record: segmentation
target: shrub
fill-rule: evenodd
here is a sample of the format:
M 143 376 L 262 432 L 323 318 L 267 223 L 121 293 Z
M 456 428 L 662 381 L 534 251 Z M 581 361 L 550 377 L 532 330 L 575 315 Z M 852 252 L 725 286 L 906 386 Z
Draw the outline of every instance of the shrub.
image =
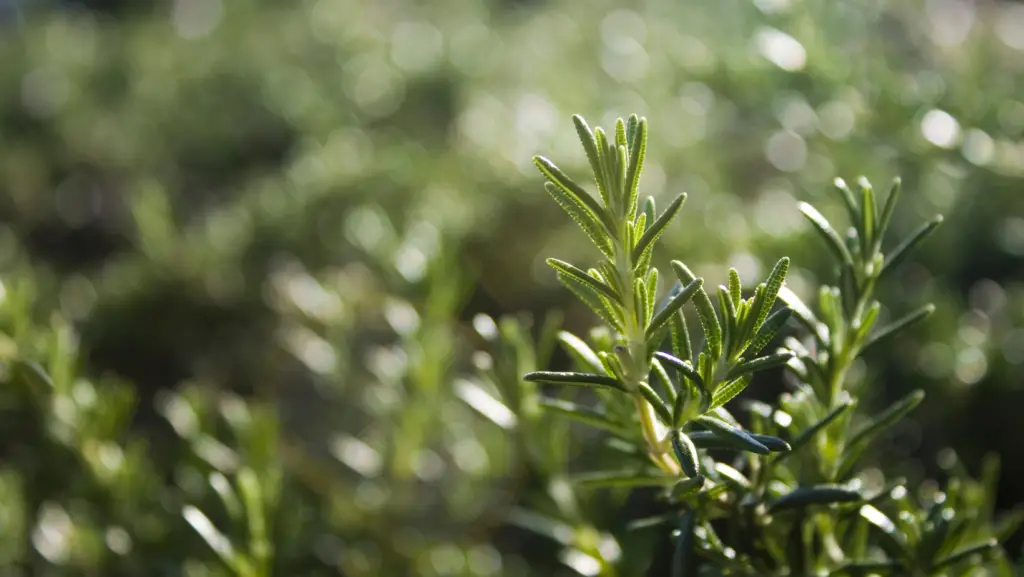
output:
M 534 157 L 548 192 L 599 249 L 603 258 L 587 269 L 553 258 L 547 260 L 561 281 L 605 323 L 588 340 L 564 331 L 557 336 L 575 362 L 574 372 L 535 371 L 524 376 L 531 383 L 591 388 L 595 403 L 571 402 L 563 394 L 540 399 L 542 408 L 602 430 L 609 449 L 620 452 L 619 467 L 576 476 L 575 486 L 584 490 L 658 487 L 665 512 L 633 524 L 636 530 L 670 526 L 674 542 L 671 575 L 974 575 L 980 566 L 999 576 L 1015 572 L 1000 545 L 1024 519 L 1019 513 L 1001 521 L 994 520 L 994 470 L 990 467 L 981 481 L 957 475 L 943 488 L 908 489 L 906 482 L 882 471 L 857 467 L 865 450 L 925 399 L 919 389 L 874 415 L 857 410 L 858 396 L 869 384 L 851 377 L 851 368 L 863 352 L 928 317 L 935 309 L 929 303 L 882 326 L 873 290 L 943 219 L 936 216 L 890 249 L 885 234 L 899 198 L 900 180 L 895 180 L 883 203 L 865 178 L 858 179 L 858 193 L 837 179 L 834 186 L 845 204 L 851 225 L 842 233 L 808 203 L 799 207 L 833 256 L 835 283 L 818 288 L 816 312 L 784 285 L 790 259 L 780 259 L 765 281 L 745 291 L 736 269 L 714 293 L 717 309 L 702 281 L 680 260 L 670 262 L 676 281 L 661 297 L 659 271 L 651 265 L 654 243 L 680 212 L 686 196 L 680 194 L 659 214 L 652 196 L 640 204 L 639 186 L 647 145 L 647 121 L 636 116 L 617 121 L 614 131 L 592 130 L 579 115 L 573 120 L 591 166 L 597 199 L 545 157 Z M 790 388 L 774 406 L 758 401 L 729 402 L 747 387 L 757 373 L 783 368 Z M 615 575 L 619 548 L 583 547 L 603 575 Z M 693 337 L 683 307 L 691 302 L 700 324 L 699 340 Z M 778 348 L 769 348 L 780 333 L 786 335 Z

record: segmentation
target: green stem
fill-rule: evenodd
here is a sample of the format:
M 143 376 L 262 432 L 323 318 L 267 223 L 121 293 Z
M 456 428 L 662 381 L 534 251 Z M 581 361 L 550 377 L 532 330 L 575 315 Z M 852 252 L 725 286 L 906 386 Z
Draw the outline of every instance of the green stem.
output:
M 640 323 L 641 316 L 635 308 L 633 263 L 631 253 L 633 249 L 624 242 L 617 248 L 615 266 L 623 292 L 623 300 L 625 323 L 624 334 L 627 358 L 624 363 L 628 389 L 635 391 L 641 384 L 646 382 L 649 371 L 645 328 Z M 640 393 L 634 393 L 634 400 L 643 435 L 652 460 L 657 467 L 666 473 L 679 474 L 680 470 L 678 465 L 667 452 L 659 431 L 658 418 L 652 405 Z M 622 216 L 623 228 L 633 225 Z M 621 238 L 628 238 L 623 229 Z

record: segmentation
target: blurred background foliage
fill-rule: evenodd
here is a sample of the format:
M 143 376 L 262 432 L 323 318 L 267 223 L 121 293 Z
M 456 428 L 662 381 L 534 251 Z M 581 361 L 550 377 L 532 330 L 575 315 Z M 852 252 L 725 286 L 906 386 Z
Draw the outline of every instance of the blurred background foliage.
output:
M 861 366 L 867 400 L 881 406 L 920 386 L 929 397 L 874 458 L 900 461 L 898 470 L 919 481 L 963 467 L 977 477 L 989 452 L 1003 457 L 998 502 L 1005 508 L 1024 500 L 1024 465 L 1018 447 L 1024 378 L 1024 4 L 995 0 L 854 0 L 650 1 L 636 7 L 606 1 L 530 0 L 439 1 L 273 0 L 2 0 L 0 6 L 0 250 L 4 376 L 0 405 L 0 564 L 26 575 L 225 575 L 238 558 L 253 575 L 568 575 L 593 572 L 586 558 L 617 558 L 619 545 L 601 536 L 640 516 L 649 502 L 573 495 L 564 485 L 561 458 L 591 462 L 608 458 L 586 435 L 538 417 L 517 376 L 562 362 L 549 337 L 560 322 L 581 331 L 595 322 L 545 270 L 543 256 L 586 262 L 592 250 L 545 193 L 529 159 L 540 152 L 579 175 L 587 169 L 569 122 L 574 112 L 601 126 L 636 111 L 653 122 L 643 191 L 665 201 L 682 190 L 691 194 L 678 224 L 664 236 L 662 249 L 717 285 L 732 265 L 747 279 L 784 254 L 794 258 L 789 285 L 803 296 L 814 290 L 827 260 L 794 205 L 807 199 L 831 216 L 842 208 L 828 186 L 834 177 L 904 178 L 904 200 L 893 221 L 895 238 L 937 212 L 948 216 L 940 230 L 882 291 L 897 315 L 924 299 L 937 303 L 936 315 Z M 782 386 L 764 381 L 749 394 L 772 400 Z M 215 551 L 213 530 L 225 533 L 229 546 Z M 628 564 L 642 572 L 647 555 Z

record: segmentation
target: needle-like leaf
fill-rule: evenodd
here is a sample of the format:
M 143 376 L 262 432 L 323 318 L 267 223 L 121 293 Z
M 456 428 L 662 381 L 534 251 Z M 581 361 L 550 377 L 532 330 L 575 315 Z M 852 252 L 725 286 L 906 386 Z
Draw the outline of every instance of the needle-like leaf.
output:
M 880 251 L 883 238 L 889 227 L 894 210 L 899 198 L 902 186 L 902 180 L 897 176 L 893 181 L 879 220 L 875 241 L 874 252 Z
M 637 212 L 639 182 L 645 158 L 647 143 L 647 119 L 640 118 L 637 124 L 635 133 L 629 145 L 629 157 L 625 180 L 626 204 L 628 208 L 627 217 L 632 220 Z
M 526 381 L 551 384 L 596 387 L 604 387 L 622 391 L 627 391 L 623 384 L 614 378 L 604 375 L 587 373 L 567 372 L 538 371 L 529 373 L 524 376 Z
M 657 219 L 653 221 L 632 249 L 632 259 L 635 263 L 640 260 L 641 256 L 652 248 L 654 242 L 661 236 L 668 226 L 678 214 L 686 200 L 687 195 L 683 193 L 677 196 Z
M 614 301 L 621 304 L 622 300 L 620 294 L 614 289 L 600 280 L 569 263 L 555 258 L 547 258 L 546 263 L 560 273 L 603 294 Z
M 697 477 L 700 472 L 700 463 L 696 448 L 688 436 L 681 429 L 677 429 L 673 432 L 672 439 L 672 446 L 678 461 L 684 473 L 689 477 Z
M 722 328 L 710 298 L 702 288 L 698 288 L 694 300 L 704 332 L 707 345 L 706 349 L 712 358 L 717 359 L 722 354 Z M 697 278 L 681 261 L 673 260 L 671 265 L 682 283 L 687 286 Z
M 799 209 L 804 216 L 813 224 L 815 229 L 824 240 L 829 248 L 839 260 L 847 266 L 853 267 L 853 260 L 851 255 L 846 246 L 845 242 L 827 220 L 812 206 L 802 201 L 799 205 Z
M 837 486 L 811 486 L 809 487 L 800 487 L 776 500 L 770 507 L 770 511 L 774 512 L 817 505 L 828 505 L 858 501 L 862 499 L 861 494 L 857 491 Z
M 881 272 L 879 276 L 881 277 L 895 269 L 902 261 L 906 259 L 910 252 L 939 226 L 943 222 L 943 218 L 940 214 L 921 226 L 912 233 L 901 243 L 887 255 Z
M 715 418 L 707 416 L 700 416 L 696 421 L 717 436 L 725 441 L 733 443 L 738 448 L 759 454 L 766 455 L 771 452 L 765 445 L 759 442 L 746 432 Z
M 690 300 L 697 291 L 701 289 L 703 282 L 703 278 L 697 278 L 674 294 L 668 302 L 660 311 L 656 313 L 646 331 L 647 338 L 650 338 L 658 331 L 662 329 L 672 316 L 676 314 L 683 305 Z
M 575 197 L 553 183 L 547 181 L 545 188 L 558 205 L 573 219 L 605 256 L 614 259 L 614 250 L 612 240 L 612 234 L 599 216 L 590 211 L 584 203 L 578 201 Z
M 773 354 L 756 358 L 749 361 L 742 362 L 729 371 L 726 379 L 733 379 L 745 374 L 783 366 L 795 355 L 792 351 L 784 350 Z
M 574 115 L 573 120 L 580 140 L 584 148 L 592 170 L 595 176 L 595 181 L 598 187 L 600 196 L 605 207 L 610 207 L 608 192 L 604 180 L 601 176 L 602 172 L 601 162 L 596 139 L 594 134 L 583 118 L 579 115 Z
M 935 308 L 933 304 L 927 304 L 882 328 L 870 336 L 862 346 L 862 351 L 875 344 L 888 338 L 924 320 L 934 312 Z

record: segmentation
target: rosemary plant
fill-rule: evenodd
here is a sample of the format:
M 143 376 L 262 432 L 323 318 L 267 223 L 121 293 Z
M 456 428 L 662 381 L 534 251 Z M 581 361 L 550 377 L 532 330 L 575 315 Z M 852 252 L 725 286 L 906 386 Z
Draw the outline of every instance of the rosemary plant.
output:
M 526 381 L 591 387 L 599 391 L 607 411 L 599 412 L 562 401 L 545 406 L 573 418 L 602 427 L 647 456 L 649 468 L 626 477 L 609 473 L 602 483 L 663 484 L 677 480 L 676 494 L 702 490 L 706 480 L 697 449 L 722 445 L 762 454 L 790 449 L 780 437 L 748 434 L 722 406 L 749 385 L 753 373 L 785 364 L 794 355 L 787 350 L 760 354 L 791 314 L 787 307 L 770 314 L 788 270 L 789 259 L 779 260 L 766 282 L 757 286 L 752 297 L 743 299 L 741 281 L 735 269 L 730 271 L 729 286 L 719 287 L 716 297 L 724 313 L 720 318 L 700 279 L 680 260 L 670 262 L 678 281 L 658 304 L 659 271 L 651 265 L 654 243 L 679 213 L 687 196 L 681 193 L 659 214 L 652 196 L 639 208 L 639 183 L 646 151 L 647 121 L 634 115 L 627 122 L 619 118 L 612 136 L 600 128 L 592 130 L 580 116 L 573 117 L 593 172 L 600 199 L 595 198 L 549 160 L 538 155 L 533 161 L 547 179 L 546 188 L 553 198 L 579 225 L 604 255 L 589 271 L 555 258 L 547 259 L 560 280 L 614 331 L 609 350 L 593 350 L 585 341 L 565 331 L 559 339 L 581 362 L 588 372 L 531 372 Z M 696 307 L 705 338 L 701 350 L 695 349 L 681 307 L 692 300 Z M 630 413 L 617 410 L 624 400 L 634 408 Z M 666 339 L 671 341 L 671 351 L 659 350 Z
M 928 221 L 890 251 L 882 247 L 901 189 L 898 178 L 881 206 L 870 183 L 862 177 L 857 194 L 840 179 L 835 182 L 852 224 L 842 235 L 811 205 L 799 206 L 836 259 L 837 282 L 820 288 L 817 314 L 784 284 L 790 259 L 779 259 L 767 279 L 745 294 L 738 272 L 730 269 L 727 284 L 708 294 L 703 282 L 681 260 L 670 261 L 677 282 L 661 296 L 658 270 L 651 266 L 654 243 L 678 215 L 687 196 L 680 194 L 659 214 L 651 197 L 640 206 L 639 183 L 646 151 L 648 122 L 636 116 L 617 120 L 613 135 L 573 117 L 592 172 L 596 197 L 545 157 L 534 157 L 549 193 L 600 250 L 601 258 L 592 266 L 578 266 L 553 258 L 547 260 L 562 282 L 605 323 L 589 342 L 564 330 L 557 336 L 578 367 L 574 372 L 528 372 L 526 382 L 588 387 L 597 395 L 596 407 L 552 397 L 539 400 L 545 409 L 607 431 L 609 445 L 623 452 L 623 469 L 589 473 L 576 479 L 585 487 L 660 487 L 667 513 L 632 523 L 635 530 L 673 524 L 672 575 L 963 575 L 982 560 L 1003 576 L 1012 571 L 998 543 L 1020 525 L 1019 515 L 996 527 L 991 523 L 992 495 L 951 489 L 912 496 L 901 479 L 873 484 L 858 466 L 867 446 L 921 403 L 924 393 L 916 390 L 878 414 L 857 414 L 850 368 L 865 351 L 926 318 L 934 309 L 928 304 L 882 327 L 876 327 L 883 307 L 874 297 L 874 287 L 941 223 L 941 216 Z M 783 394 L 776 408 L 754 400 L 741 403 L 745 425 L 725 407 L 761 370 L 783 367 L 793 391 Z M 683 307 L 691 302 L 701 325 L 701 341 L 692 338 Z M 786 336 L 780 348 L 768 347 L 792 317 L 802 336 Z M 951 483 L 957 487 L 992 486 L 991 473 L 982 485 L 962 475 Z

